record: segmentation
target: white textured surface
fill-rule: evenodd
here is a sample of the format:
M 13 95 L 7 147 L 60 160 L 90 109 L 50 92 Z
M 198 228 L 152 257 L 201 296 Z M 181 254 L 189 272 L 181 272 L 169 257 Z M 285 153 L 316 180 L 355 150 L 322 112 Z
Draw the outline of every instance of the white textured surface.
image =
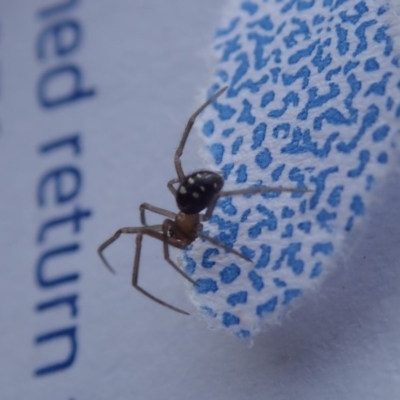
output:
M 361 229 L 375 198 L 379 196 L 380 184 L 397 163 L 400 110 L 400 54 L 398 45 L 397 20 L 391 11 L 373 1 L 353 2 L 277 2 L 271 1 L 231 2 L 213 45 L 217 62 L 212 90 L 227 85 L 228 89 L 202 116 L 202 131 L 208 148 L 213 157 L 213 168 L 224 172 L 227 189 L 247 187 L 256 184 L 279 187 L 308 188 L 314 193 L 271 193 L 246 198 L 242 196 L 221 200 L 205 229 L 214 237 L 240 250 L 253 260 L 253 265 L 208 243 L 197 241 L 186 256 L 186 269 L 200 285 L 191 290 L 192 301 L 207 317 L 210 327 L 224 328 L 240 337 L 253 337 L 266 325 L 280 323 L 284 314 L 298 304 L 303 296 L 319 286 L 341 261 L 336 256 L 349 253 L 348 243 L 358 236 L 354 229 Z M 323 290 L 312 295 L 323 296 Z

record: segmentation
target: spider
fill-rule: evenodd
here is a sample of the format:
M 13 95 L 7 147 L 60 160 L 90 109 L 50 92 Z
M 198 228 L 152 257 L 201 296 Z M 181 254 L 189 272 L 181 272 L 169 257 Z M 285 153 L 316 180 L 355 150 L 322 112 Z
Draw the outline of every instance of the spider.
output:
M 107 268 L 113 273 L 116 273 L 103 255 L 103 251 L 123 234 L 136 234 L 136 248 L 133 265 L 132 285 L 137 290 L 157 303 L 182 314 L 189 315 L 189 313 L 163 301 L 142 288 L 138 283 L 142 240 L 144 235 L 150 236 L 163 242 L 163 251 L 165 260 L 181 275 L 194 285 L 198 284 L 170 259 L 169 246 L 184 250 L 199 237 L 204 239 L 250 262 L 252 261 L 232 248 L 202 233 L 202 222 L 209 220 L 219 199 L 225 197 L 272 192 L 304 192 L 309 190 L 293 188 L 254 187 L 236 190 L 222 191 L 224 183 L 223 179 L 219 173 L 208 170 L 201 170 L 185 175 L 181 163 L 181 156 L 192 127 L 198 115 L 228 88 L 224 87 L 219 90 L 193 113 L 187 123 L 175 154 L 174 161 L 177 177 L 170 180 L 166 185 L 175 198 L 179 210 L 177 213 L 145 203 L 140 205 L 140 218 L 142 226 L 120 228 L 98 248 L 98 254 Z M 145 211 L 152 212 L 166 217 L 163 223 L 158 225 L 150 225 L 146 223 Z M 173 187 L 178 183 L 178 188 Z

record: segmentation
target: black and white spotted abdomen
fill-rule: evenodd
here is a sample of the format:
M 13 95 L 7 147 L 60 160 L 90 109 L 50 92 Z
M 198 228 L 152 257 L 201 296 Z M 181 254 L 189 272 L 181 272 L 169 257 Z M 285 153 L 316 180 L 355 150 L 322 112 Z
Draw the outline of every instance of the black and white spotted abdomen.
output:
M 211 200 L 223 187 L 223 180 L 221 176 L 215 172 L 204 170 L 199 170 L 185 177 L 185 179 L 178 188 L 176 198 L 178 208 L 185 214 L 196 214 L 207 208 Z

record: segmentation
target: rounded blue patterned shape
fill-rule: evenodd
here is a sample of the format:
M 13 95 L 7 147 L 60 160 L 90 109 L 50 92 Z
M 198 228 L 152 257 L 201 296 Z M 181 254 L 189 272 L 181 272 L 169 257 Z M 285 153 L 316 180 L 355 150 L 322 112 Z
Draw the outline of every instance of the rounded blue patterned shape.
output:
M 239 267 L 235 264 L 233 263 L 228 266 L 222 269 L 220 273 L 221 282 L 227 284 L 229 284 L 235 281 L 238 276 L 240 275 L 241 271 Z

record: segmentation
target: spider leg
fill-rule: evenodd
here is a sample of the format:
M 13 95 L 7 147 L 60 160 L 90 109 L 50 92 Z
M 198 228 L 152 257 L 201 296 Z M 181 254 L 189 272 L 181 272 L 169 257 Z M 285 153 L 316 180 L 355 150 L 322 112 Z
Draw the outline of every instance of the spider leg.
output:
M 168 180 L 167 186 L 169 190 L 170 190 L 174 197 L 176 197 L 176 194 L 177 192 L 173 185 L 174 184 L 179 182 L 179 178 L 174 178 L 169 181 Z
M 135 254 L 133 271 L 132 280 L 132 284 L 134 288 L 147 297 L 159 304 L 177 312 L 186 315 L 190 315 L 187 312 L 171 305 L 154 296 L 150 293 L 141 287 L 138 283 L 139 273 L 140 261 L 141 249 L 141 245 L 143 237 L 143 233 L 139 232 L 136 237 L 136 250 Z
M 272 187 L 261 186 L 257 187 L 253 187 L 242 189 L 232 190 L 220 192 L 216 194 L 210 202 L 208 207 L 203 215 L 201 215 L 201 221 L 208 221 L 210 218 L 215 208 L 217 202 L 219 198 L 228 197 L 239 195 L 256 194 L 268 193 L 275 192 L 281 192 L 300 193 L 311 192 L 311 190 L 305 189 L 294 188 Z
M 133 287 L 143 294 L 159 304 L 171 309 L 182 314 L 189 315 L 187 312 L 168 304 L 154 296 L 141 287 L 138 283 L 140 263 L 141 246 L 143 235 L 145 234 L 159 240 L 164 241 L 164 235 L 160 232 L 162 229 L 162 225 L 151 225 L 153 226 L 141 227 L 130 227 L 118 229 L 115 234 L 101 245 L 98 249 L 98 254 L 108 269 L 113 273 L 115 272 L 103 255 L 103 251 L 110 245 L 119 238 L 121 234 L 136 234 L 136 247 L 133 270 L 132 281 Z
M 211 237 L 206 235 L 201 232 L 198 232 L 198 236 L 221 248 L 222 248 L 228 252 L 230 252 L 238 256 L 247 261 L 252 262 L 252 260 L 246 257 L 235 249 L 225 245 L 225 244 Z
M 99 256 L 107 268 L 111 273 L 115 274 L 115 271 L 110 265 L 106 259 L 103 254 L 104 250 L 119 238 L 121 234 L 131 234 L 146 233 L 152 236 L 158 232 L 162 229 L 162 225 L 151 225 L 153 226 L 139 227 L 131 227 L 121 228 L 117 230 L 113 236 L 112 236 L 99 246 L 98 251 Z
M 174 221 L 166 219 L 162 225 L 163 237 L 163 244 L 164 258 L 177 272 L 194 285 L 198 284 L 191 278 L 180 268 L 171 260 L 169 253 L 169 244 L 177 248 L 184 249 L 193 241 L 189 238 L 186 240 L 179 240 L 175 238 L 168 236 L 168 232 L 170 228 L 174 229 L 175 231 L 179 230 Z
M 144 203 L 139 206 L 140 211 L 140 216 L 141 222 L 143 226 L 149 226 L 146 222 L 145 214 L 145 210 L 159 214 L 169 218 L 174 219 L 176 215 L 176 214 L 168 210 L 154 206 L 148 203 Z
M 189 134 L 194 123 L 198 115 L 219 96 L 227 89 L 227 85 L 219 90 L 192 114 L 188 121 L 177 149 L 175 154 L 174 161 L 177 174 L 180 182 L 184 181 L 185 175 L 182 168 L 180 157 L 181 156 Z

